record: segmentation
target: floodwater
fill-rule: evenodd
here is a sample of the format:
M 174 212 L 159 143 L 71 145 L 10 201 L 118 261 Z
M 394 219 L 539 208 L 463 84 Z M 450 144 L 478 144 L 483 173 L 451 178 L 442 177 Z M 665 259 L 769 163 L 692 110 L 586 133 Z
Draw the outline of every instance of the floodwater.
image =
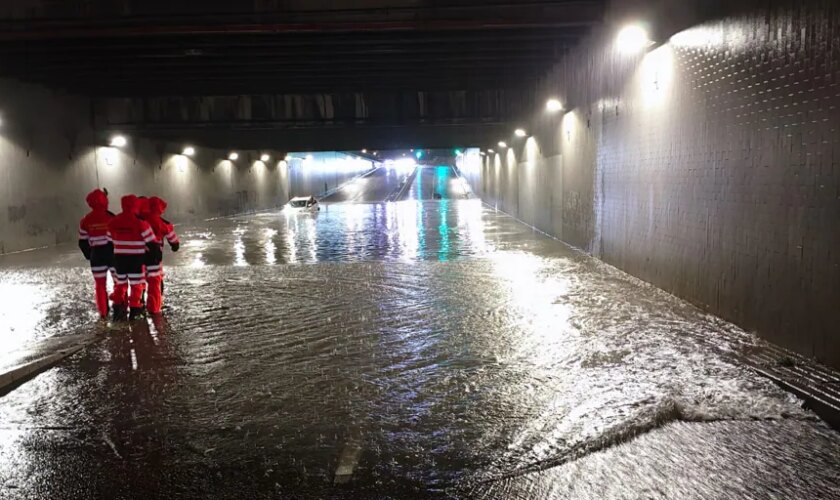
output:
M 2 352 L 24 349 L 41 339 L 105 332 L 101 341 L 0 398 L 0 498 L 680 498 L 840 498 L 840 437 L 789 395 L 738 362 L 740 351 L 760 341 L 743 331 L 540 234 L 464 195 L 451 170 L 423 169 L 403 184 L 403 175 L 377 184 L 377 197 L 403 193 L 399 202 L 325 204 L 317 215 L 266 213 L 181 226 L 182 251 L 167 256 L 165 317 L 110 326 L 97 321 L 90 300 L 89 270 L 73 245 L 0 257 L 0 327 Z M 444 199 L 430 201 L 430 187 Z

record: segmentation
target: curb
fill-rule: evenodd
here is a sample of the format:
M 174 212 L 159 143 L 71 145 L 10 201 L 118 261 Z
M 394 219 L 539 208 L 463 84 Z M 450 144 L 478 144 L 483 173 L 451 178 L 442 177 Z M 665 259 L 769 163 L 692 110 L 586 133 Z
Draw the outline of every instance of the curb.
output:
M 396 194 L 390 201 L 402 201 L 402 199 L 410 188 L 410 187 L 414 182 L 416 178 L 418 171 L 419 167 L 418 165 L 406 179 L 405 183 Z
M 840 401 L 837 400 L 825 394 L 820 394 L 821 391 L 807 383 L 799 383 L 789 380 L 771 370 L 766 369 L 748 361 L 747 365 L 757 373 L 767 378 L 783 389 L 795 395 L 804 401 L 804 407 L 812 411 L 831 427 L 840 432 Z
M 20 385 L 57 364 L 64 359 L 76 353 L 92 343 L 94 341 L 88 341 L 67 348 L 61 349 L 54 353 L 23 364 L 10 369 L 4 373 L 0 374 L 0 396 L 4 396 Z

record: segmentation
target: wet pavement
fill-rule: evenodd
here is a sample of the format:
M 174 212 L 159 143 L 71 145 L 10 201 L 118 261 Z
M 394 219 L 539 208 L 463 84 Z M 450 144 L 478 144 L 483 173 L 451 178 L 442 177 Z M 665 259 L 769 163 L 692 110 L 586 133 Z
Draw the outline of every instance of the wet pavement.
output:
M 177 227 L 183 243 L 181 253 L 166 255 L 166 309 L 163 318 L 109 326 L 98 322 L 89 299 L 89 272 L 72 244 L 0 258 L 0 331 L 2 352 L 24 352 L 37 342 L 55 342 L 63 337 L 101 335 L 103 339 L 0 398 L 0 498 L 690 498 L 840 498 L 840 437 L 788 394 L 741 363 L 739 354 L 762 343 L 756 337 L 540 234 L 464 195 L 453 170 L 420 169 L 401 187 L 401 175 L 367 178 L 375 192 L 360 196 L 385 199 L 398 189 L 407 200 L 389 203 L 332 203 L 313 216 L 272 212 Z
M 381 202 L 394 200 L 409 177 L 411 173 L 395 169 L 380 167 L 371 172 L 343 185 L 340 189 L 319 201 L 323 203 L 350 202 Z

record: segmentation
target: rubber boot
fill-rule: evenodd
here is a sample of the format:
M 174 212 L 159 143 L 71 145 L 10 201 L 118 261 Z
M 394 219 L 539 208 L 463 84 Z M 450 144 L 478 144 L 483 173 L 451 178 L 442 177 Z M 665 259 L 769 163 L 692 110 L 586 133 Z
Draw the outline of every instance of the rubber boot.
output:
M 147 310 L 143 307 L 131 307 L 128 318 L 130 322 L 131 321 L 138 319 L 144 318 Z
M 114 304 L 112 308 L 112 317 L 114 321 L 123 321 L 127 319 L 127 307 L 123 304 Z

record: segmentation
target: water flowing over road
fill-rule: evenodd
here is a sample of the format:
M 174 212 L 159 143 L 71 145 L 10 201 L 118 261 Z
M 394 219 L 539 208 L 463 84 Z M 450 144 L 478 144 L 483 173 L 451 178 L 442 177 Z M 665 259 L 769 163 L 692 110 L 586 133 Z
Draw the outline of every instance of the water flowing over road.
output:
M 110 326 L 97 321 L 90 300 L 89 270 L 72 244 L 0 258 L 0 348 L 10 354 L 62 336 L 104 334 L 104 339 L 0 398 L 0 498 L 450 498 L 840 498 L 840 437 L 793 398 L 740 363 L 739 352 L 761 342 L 752 335 L 538 233 L 468 197 L 454 170 L 432 168 L 405 175 L 377 174 L 366 179 L 381 201 L 402 189 L 404 201 L 377 203 L 327 203 L 317 215 L 271 212 L 180 226 L 182 252 L 166 255 L 166 308 L 164 317 Z

